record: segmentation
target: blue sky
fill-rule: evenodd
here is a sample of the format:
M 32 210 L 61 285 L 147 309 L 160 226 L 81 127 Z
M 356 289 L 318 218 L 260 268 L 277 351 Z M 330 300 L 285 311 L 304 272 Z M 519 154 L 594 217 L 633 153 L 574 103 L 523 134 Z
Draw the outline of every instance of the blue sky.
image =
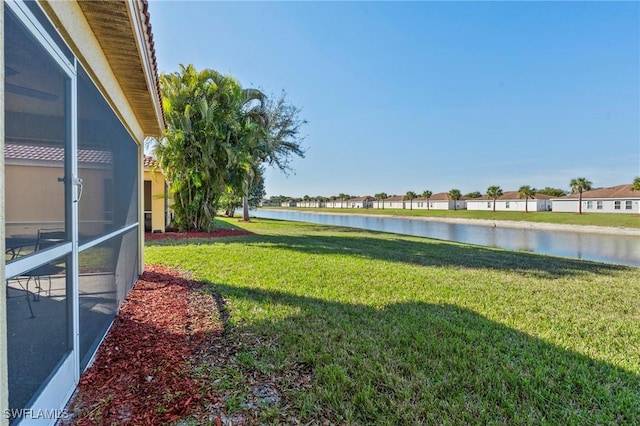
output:
M 294 172 L 287 176 L 276 170 L 266 172 L 267 195 L 372 195 L 378 192 L 397 194 L 428 189 L 435 193 L 457 188 L 465 193 L 499 185 L 505 190 L 517 190 L 520 185 L 567 188 L 572 177 L 588 177 L 596 187 L 629 183 L 640 174 L 640 2 L 219 2 L 151 1 L 150 11 L 160 72 L 176 72 L 179 64 L 193 64 L 197 69 L 210 68 L 237 78 L 244 87 L 255 87 L 274 95 L 284 88 L 289 100 L 303 109 L 306 158 L 293 161 Z

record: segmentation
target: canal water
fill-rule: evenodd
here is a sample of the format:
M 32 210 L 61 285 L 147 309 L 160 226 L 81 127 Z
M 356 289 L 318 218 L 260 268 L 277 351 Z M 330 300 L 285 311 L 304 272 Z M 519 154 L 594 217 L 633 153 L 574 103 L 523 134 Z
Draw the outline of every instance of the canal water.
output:
M 398 218 L 363 216 L 351 214 L 323 214 L 303 212 L 259 209 L 251 212 L 255 217 L 297 221 L 365 229 L 399 234 L 432 238 L 506 249 L 524 251 L 640 267 L 640 240 L 639 236 L 601 234 L 584 232 L 537 230 L 448 223 L 408 218 Z

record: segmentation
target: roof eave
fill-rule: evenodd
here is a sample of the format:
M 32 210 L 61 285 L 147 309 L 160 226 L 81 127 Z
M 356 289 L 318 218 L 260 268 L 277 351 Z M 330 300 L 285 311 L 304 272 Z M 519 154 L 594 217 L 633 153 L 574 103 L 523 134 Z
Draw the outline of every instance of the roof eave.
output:
M 133 1 L 114 0 L 106 2 L 83 1 L 77 2 L 101 47 L 112 69 L 146 136 L 161 136 L 165 125 L 160 94 L 157 68 L 150 22 L 146 1 Z

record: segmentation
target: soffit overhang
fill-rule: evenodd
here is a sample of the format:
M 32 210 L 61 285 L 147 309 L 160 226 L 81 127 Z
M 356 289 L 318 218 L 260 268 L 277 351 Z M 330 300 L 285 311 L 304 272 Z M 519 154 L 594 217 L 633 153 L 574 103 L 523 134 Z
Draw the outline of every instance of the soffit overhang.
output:
M 92 1 L 80 0 L 75 3 L 100 47 L 101 52 L 100 56 L 105 58 L 145 137 L 150 136 L 161 136 L 165 127 L 165 121 L 160 93 L 155 50 L 148 9 L 148 2 L 144 0 L 124 0 Z M 63 34 L 68 34 L 66 26 L 71 24 L 69 20 L 73 13 L 66 15 L 64 20 L 59 14 L 67 9 L 63 3 L 42 1 L 41 4 L 50 14 Z M 78 48 L 78 42 L 72 37 L 66 40 L 71 43 L 72 50 L 91 68 L 91 62 L 87 57 L 87 53 Z M 103 87 L 99 77 L 97 84 Z M 104 93 L 107 98 L 111 97 L 109 93 Z M 89 68 L 89 73 L 96 77 Z
M 144 1 L 133 1 L 111 0 L 109 1 L 79 1 L 78 4 L 101 47 L 146 136 L 160 136 L 165 125 L 159 88 L 155 51 L 148 10 L 148 3 Z

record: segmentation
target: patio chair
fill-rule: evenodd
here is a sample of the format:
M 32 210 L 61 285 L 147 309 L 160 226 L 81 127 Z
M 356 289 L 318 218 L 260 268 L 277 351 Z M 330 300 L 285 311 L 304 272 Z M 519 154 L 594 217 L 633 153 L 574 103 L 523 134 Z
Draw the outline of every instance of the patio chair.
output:
M 35 284 L 35 288 L 33 294 L 33 301 L 39 301 L 40 295 L 42 288 L 41 280 L 44 276 L 49 282 L 47 293 L 49 297 L 51 294 L 51 277 L 65 270 L 64 266 L 50 264 L 46 264 L 26 272 L 14 278 L 26 293 L 27 301 L 32 318 L 35 318 L 29 297 L 29 284 L 33 278 Z M 52 247 L 65 241 L 66 239 L 66 232 L 62 230 L 53 230 L 41 229 L 38 232 L 34 250 L 37 252 Z M 27 280 L 23 282 L 24 277 Z

